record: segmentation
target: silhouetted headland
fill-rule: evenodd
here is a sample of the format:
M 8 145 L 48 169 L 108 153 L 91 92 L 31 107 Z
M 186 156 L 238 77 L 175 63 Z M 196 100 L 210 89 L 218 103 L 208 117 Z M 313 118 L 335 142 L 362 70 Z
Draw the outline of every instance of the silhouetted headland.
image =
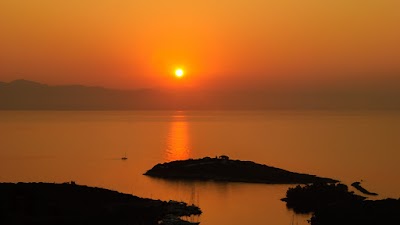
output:
M 338 181 L 328 178 L 323 178 L 312 175 L 297 173 L 249 161 L 231 160 L 227 155 L 213 158 L 207 157 L 200 159 L 191 159 L 158 164 L 144 174 L 150 176 L 171 179 L 181 179 L 225 181 L 255 183 L 280 184 L 303 184 L 319 182 L 333 183 Z
M 367 197 L 360 196 L 348 191 L 348 187 L 346 185 L 339 183 L 333 184 L 321 183 L 317 183 L 319 184 L 314 184 L 302 186 L 299 185 L 293 188 L 287 189 L 286 198 L 281 199 L 287 203 L 287 207 L 293 210 L 298 213 L 308 213 L 313 212 L 319 209 L 336 202 L 350 202 L 354 201 L 363 200 Z
M 286 198 L 282 199 L 282 200 L 287 202 L 287 207 L 294 210 L 297 213 L 308 213 L 312 212 L 313 214 L 310 220 L 310 225 L 335 225 L 339 224 L 344 225 L 366 225 L 389 224 L 397 224 L 400 220 L 400 199 L 368 200 L 362 196 L 357 195 L 349 191 L 347 186 L 343 184 L 327 184 L 321 183 L 303 186 L 297 186 L 294 188 L 289 188 L 286 194 Z
M 350 185 L 352 186 L 358 190 L 359 191 L 363 193 L 363 194 L 375 196 L 379 194 L 371 192 L 370 192 L 364 188 L 362 187 L 360 182 L 355 182 Z
M 181 220 L 179 217 L 183 216 L 196 215 L 201 214 L 200 209 L 193 205 L 189 206 L 185 203 L 172 201 L 167 202 L 159 200 L 146 199 L 101 188 L 92 187 L 77 185 L 74 182 L 61 184 L 41 183 L 0 183 L 0 223 L 9 225 L 20 224 L 40 224 L 44 225 L 63 224 L 73 225 L 78 224 L 117 224 L 146 224 L 150 225 L 163 224 L 169 225 L 170 224 L 180 225 L 189 224 L 197 224 Z

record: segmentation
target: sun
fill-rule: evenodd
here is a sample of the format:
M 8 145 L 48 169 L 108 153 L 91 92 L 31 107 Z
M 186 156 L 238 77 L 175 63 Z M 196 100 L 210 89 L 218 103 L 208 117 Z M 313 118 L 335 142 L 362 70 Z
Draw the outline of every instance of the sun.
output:
M 184 76 L 184 72 L 183 69 L 179 68 L 175 70 L 175 76 L 178 78 L 180 78 Z

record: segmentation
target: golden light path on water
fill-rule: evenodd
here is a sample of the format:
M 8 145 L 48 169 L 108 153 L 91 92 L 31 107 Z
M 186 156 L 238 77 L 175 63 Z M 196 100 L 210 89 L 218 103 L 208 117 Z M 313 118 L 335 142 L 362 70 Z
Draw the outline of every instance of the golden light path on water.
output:
M 172 121 L 171 121 L 168 133 L 166 142 L 167 142 L 165 154 L 165 161 L 169 162 L 170 161 L 188 159 L 190 155 L 190 142 L 188 130 L 188 122 L 185 113 L 181 111 L 176 111 L 172 117 Z

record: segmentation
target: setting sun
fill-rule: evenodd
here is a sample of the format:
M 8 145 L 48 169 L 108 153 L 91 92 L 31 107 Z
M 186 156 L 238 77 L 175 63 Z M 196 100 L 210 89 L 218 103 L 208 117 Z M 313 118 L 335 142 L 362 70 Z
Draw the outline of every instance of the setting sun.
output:
M 179 78 L 183 77 L 184 75 L 184 71 L 181 69 L 176 69 L 175 72 L 175 76 Z
M 163 224 L 242 225 L 249 221 L 254 225 L 345 225 L 400 224 L 400 88 L 400 0 L 248 0 L 135 0 L 69 0 L 0 0 L 0 218 L 1 224 L 34 224 L 41 221 L 49 225 L 62 221 L 67 225 L 91 221 L 99 223 Z

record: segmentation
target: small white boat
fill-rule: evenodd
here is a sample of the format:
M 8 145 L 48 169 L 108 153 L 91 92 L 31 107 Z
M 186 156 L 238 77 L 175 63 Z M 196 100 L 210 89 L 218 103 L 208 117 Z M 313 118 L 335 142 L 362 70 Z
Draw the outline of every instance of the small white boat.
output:
M 126 155 L 126 152 L 125 155 L 120 159 L 123 160 L 127 160 L 128 159 Z

